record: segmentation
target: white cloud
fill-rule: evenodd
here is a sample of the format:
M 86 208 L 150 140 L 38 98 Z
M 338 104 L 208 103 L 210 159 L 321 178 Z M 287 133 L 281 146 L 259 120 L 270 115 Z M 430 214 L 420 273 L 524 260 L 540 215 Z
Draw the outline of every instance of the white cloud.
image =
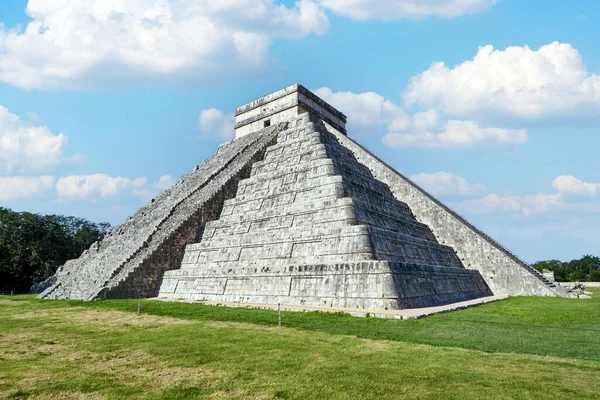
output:
M 301 0 L 289 8 L 270 0 L 187 1 L 183 0 L 65 0 L 59 1 L 29 0 L 26 11 L 31 20 L 23 31 L 9 30 L 0 25 L 0 80 L 27 89 L 65 87 L 87 87 L 148 82 L 212 82 L 216 79 L 258 73 L 268 68 L 270 42 L 276 37 L 297 38 L 313 33 L 322 34 L 328 29 L 329 23 L 323 9 L 311 0 Z
M 382 129 L 386 129 L 388 133 L 383 139 L 384 144 L 390 147 L 403 148 L 411 147 L 430 148 L 468 148 L 477 146 L 498 147 L 503 148 L 526 143 L 528 139 L 527 131 L 523 129 L 510 129 L 490 127 L 483 127 L 473 121 L 459 120 L 449 120 L 437 111 L 432 109 L 412 114 L 407 113 L 404 109 L 374 92 L 357 93 L 349 92 L 333 92 L 330 88 L 322 87 L 313 92 L 348 116 L 348 132 L 353 135 L 366 133 L 379 134 Z
M 481 47 L 474 58 L 452 68 L 447 67 L 443 62 L 436 62 L 427 70 L 412 79 L 404 95 L 406 104 L 438 108 L 446 113 L 461 116 L 496 113 L 527 119 L 547 117 L 574 116 L 596 116 L 600 109 L 600 75 L 589 72 L 580 53 L 569 44 L 554 42 L 535 50 L 525 47 L 513 46 L 503 50 L 496 50 L 490 45 Z
M 50 176 L 38 176 L 36 177 L 0 177 L 0 201 L 6 201 L 24 198 L 31 198 L 34 196 L 39 196 L 47 192 L 53 188 L 54 182 L 54 177 Z
M 79 163 L 85 158 L 79 154 L 69 157 L 64 156 L 63 149 L 68 140 L 64 133 L 53 134 L 48 127 L 36 125 L 22 120 L 16 115 L 11 113 L 5 108 L 0 105 L 0 164 L 7 173 L 17 172 L 21 173 L 42 171 L 59 165 L 66 162 Z
M 421 173 L 411 176 L 410 179 L 431 193 L 437 195 L 479 195 L 486 192 L 486 187 L 481 183 L 473 184 L 469 183 L 465 178 L 457 175 L 442 171 L 434 173 Z
M 338 14 L 358 20 L 376 19 L 389 20 L 408 18 L 418 19 L 433 15 L 445 18 L 452 18 L 467 14 L 471 14 L 483 11 L 495 4 L 500 0 L 320 0 L 321 4 Z
M 504 196 L 496 194 L 490 194 L 480 199 L 468 200 L 461 204 L 460 208 L 469 213 L 476 214 L 485 214 L 497 212 L 501 212 L 517 214 L 521 214 L 524 216 L 529 216 L 533 214 L 547 212 L 565 206 L 561 194 L 550 194 L 537 193 L 539 194 L 520 196 Z
M 234 124 L 235 126 L 235 118 L 233 113 L 226 114 L 223 112 L 214 108 L 200 111 L 198 126 L 202 132 L 202 136 L 207 137 L 212 137 L 227 140 L 232 140 L 235 135 Z
M 596 193 L 600 192 L 600 183 L 591 183 L 585 182 L 571 175 L 561 175 L 554 179 L 552 186 L 557 190 L 562 193 L 583 194 L 595 195 Z
M 41 116 L 37 113 L 32 111 L 27 112 L 27 114 L 28 120 L 34 123 L 36 123 L 40 121 L 41 120 Z
M 519 144 L 525 144 L 528 140 L 527 130 L 521 129 L 493 128 L 484 128 L 472 121 L 468 121 L 448 120 L 439 132 L 390 133 L 383 138 L 383 143 L 390 147 L 401 148 L 415 147 L 426 148 L 470 148 L 476 146 L 510 147 Z
M 412 117 L 406 114 L 396 117 L 389 126 L 389 131 L 406 131 L 410 130 L 419 131 L 425 131 L 438 128 L 442 123 L 442 116 L 435 110 L 431 109 L 426 111 L 415 113 Z
M 361 133 L 377 133 L 381 127 L 391 124 L 394 120 L 406 117 L 404 111 L 399 107 L 379 94 L 372 92 L 357 93 L 349 92 L 333 92 L 330 88 L 322 87 L 312 92 L 348 116 L 348 131 L 353 132 L 358 131 Z
M 105 174 L 96 174 L 92 175 L 74 175 L 60 178 L 55 185 L 59 198 L 70 198 L 77 199 L 88 198 L 94 196 L 98 196 L 105 198 L 113 196 L 125 191 L 132 191 L 144 188 L 147 184 L 147 179 L 144 177 L 133 179 L 121 177 L 111 177 Z
M 173 186 L 176 182 L 174 178 L 170 175 L 162 175 L 159 179 L 158 181 L 153 184 L 153 188 L 160 191 L 165 190 Z
M 169 175 L 162 175 L 157 181 L 150 183 L 146 177 L 139 177 L 134 179 L 123 177 L 112 177 L 105 174 L 96 174 L 92 175 L 77 175 L 62 177 L 56 183 L 56 190 L 59 198 L 64 199 L 88 199 L 107 198 L 119 195 L 133 195 L 148 203 L 159 192 L 169 188 L 175 184 L 175 179 Z
M 175 184 L 175 180 L 172 176 L 168 175 L 163 175 L 155 182 L 150 185 L 139 187 L 133 188 L 133 194 L 138 197 L 143 201 L 147 203 L 151 201 L 158 193 L 171 187 Z

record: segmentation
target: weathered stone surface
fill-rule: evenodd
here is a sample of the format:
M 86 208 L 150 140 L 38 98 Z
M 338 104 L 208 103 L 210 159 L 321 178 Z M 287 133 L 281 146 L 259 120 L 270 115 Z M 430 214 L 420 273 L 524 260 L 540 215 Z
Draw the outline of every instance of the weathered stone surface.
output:
M 250 166 L 262 157 L 267 146 L 273 142 L 277 134 L 286 124 L 279 124 L 259 131 L 221 146 L 213 157 L 206 160 L 196 167 L 192 173 L 184 176 L 171 188 L 162 192 L 148 205 L 139 210 L 123 224 L 118 226 L 101 241 L 94 244 L 77 259 L 69 261 L 59 269 L 54 277 L 55 281 L 40 294 L 39 298 L 57 298 L 92 299 L 102 297 L 118 297 L 151 296 L 156 289 L 158 280 L 165 270 L 177 268 L 180 260 L 183 246 L 200 239 L 205 223 L 218 217 L 225 199 L 234 196 L 239 180 L 248 175 Z
M 439 243 L 429 228 L 416 220 L 409 207 L 394 197 L 387 185 L 375 179 L 368 168 L 357 161 L 352 152 L 345 148 L 315 115 L 304 114 L 294 117 L 287 129 L 278 134 L 277 143 L 267 149 L 263 160 L 254 164 L 249 178 L 240 181 L 236 197 L 226 201 L 219 219 L 207 223 L 201 242 L 187 245 L 180 269 L 166 272 L 159 290 L 160 297 L 260 303 L 308 304 L 377 309 L 394 309 L 429 306 L 487 296 L 492 294 L 477 271 L 465 270 L 452 248 Z
M 375 178 L 388 185 L 395 197 L 401 199 L 407 204 L 418 220 L 429 227 L 439 242 L 452 247 L 466 268 L 479 271 L 494 295 L 510 295 L 570 296 L 567 292 L 549 281 L 531 266 L 428 193 L 404 176 L 386 164 L 365 148 L 331 126 L 325 123 L 326 129 L 346 148 L 351 151 L 359 162 L 369 168 Z
M 240 107 L 236 110 L 235 123 L 236 138 L 239 138 L 249 133 L 270 125 L 291 120 L 300 114 L 309 112 L 326 121 L 333 126 L 339 131 L 345 133 L 346 116 L 328 104 L 306 88 L 298 84 L 294 84 L 281 90 L 265 96 L 252 102 Z
M 180 270 L 166 272 L 160 291 L 160 297 L 240 302 L 296 304 L 373 309 L 395 309 L 425 307 L 477 298 L 491 293 L 477 271 L 448 267 L 380 261 L 362 261 L 337 264 L 316 264 L 292 266 L 277 266 L 226 268 L 185 267 Z
M 237 139 L 220 147 L 216 154 L 187 175 L 82 255 L 62 266 L 39 297 L 86 299 L 158 295 L 162 297 L 258 303 L 276 303 L 376 309 L 395 309 L 432 306 L 493 295 L 567 295 L 566 289 L 558 288 L 530 266 L 348 137 L 345 131 L 345 116 L 299 85 L 294 85 L 239 108 L 236 114 Z

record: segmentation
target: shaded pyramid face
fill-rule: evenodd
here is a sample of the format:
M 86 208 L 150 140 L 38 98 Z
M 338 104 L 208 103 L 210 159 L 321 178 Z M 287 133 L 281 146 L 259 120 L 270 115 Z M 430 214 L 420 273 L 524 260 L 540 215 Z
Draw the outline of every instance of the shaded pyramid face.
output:
M 352 152 L 340 144 L 334 135 L 328 132 L 323 122 L 306 113 L 290 123 L 290 127 L 278 134 L 277 143 L 267 148 L 264 159 L 253 164 L 250 177 L 239 182 L 236 197 L 226 201 L 218 220 L 207 222 L 201 242 L 187 245 L 180 269 L 166 272 L 159 290 L 159 297 L 187 298 L 266 303 L 303 304 L 388 309 L 434 305 L 493 295 L 478 272 L 465 269 L 451 247 L 439 243 L 427 225 L 418 222 L 407 205 L 395 198 L 386 184 L 374 178 L 369 169 L 357 161 Z

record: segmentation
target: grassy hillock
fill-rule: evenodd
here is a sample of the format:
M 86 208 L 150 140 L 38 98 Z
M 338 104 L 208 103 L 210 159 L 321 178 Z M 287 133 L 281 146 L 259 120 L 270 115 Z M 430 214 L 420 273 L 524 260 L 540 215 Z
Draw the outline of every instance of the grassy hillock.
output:
M 36 301 L 30 296 L 0 297 L 0 398 L 125 398 L 130 399 L 177 398 L 324 398 L 357 399 L 406 398 L 417 399 L 600 398 L 600 292 L 592 299 L 516 298 L 412 321 L 383 320 L 322 313 L 283 313 L 283 328 L 277 328 L 277 313 L 273 311 L 204 306 L 195 304 L 142 301 L 140 314 L 136 314 L 137 300 L 81 302 Z

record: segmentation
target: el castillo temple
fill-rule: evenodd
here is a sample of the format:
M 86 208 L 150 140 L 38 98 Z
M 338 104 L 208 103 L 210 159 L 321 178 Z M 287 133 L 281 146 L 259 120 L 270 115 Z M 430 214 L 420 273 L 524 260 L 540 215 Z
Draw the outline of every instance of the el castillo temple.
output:
M 258 99 L 237 109 L 235 121 L 236 140 L 221 145 L 212 157 L 202 162 L 169 189 L 164 191 L 76 259 L 69 261 L 45 282 L 40 298 L 68 298 L 88 300 L 110 298 L 151 297 L 265 304 L 312 305 L 380 310 L 394 310 L 442 305 L 490 296 L 572 296 L 569 292 L 549 281 L 524 261 L 398 172 L 351 138 L 352 132 L 346 132 L 346 116 L 302 86 L 296 84 Z

